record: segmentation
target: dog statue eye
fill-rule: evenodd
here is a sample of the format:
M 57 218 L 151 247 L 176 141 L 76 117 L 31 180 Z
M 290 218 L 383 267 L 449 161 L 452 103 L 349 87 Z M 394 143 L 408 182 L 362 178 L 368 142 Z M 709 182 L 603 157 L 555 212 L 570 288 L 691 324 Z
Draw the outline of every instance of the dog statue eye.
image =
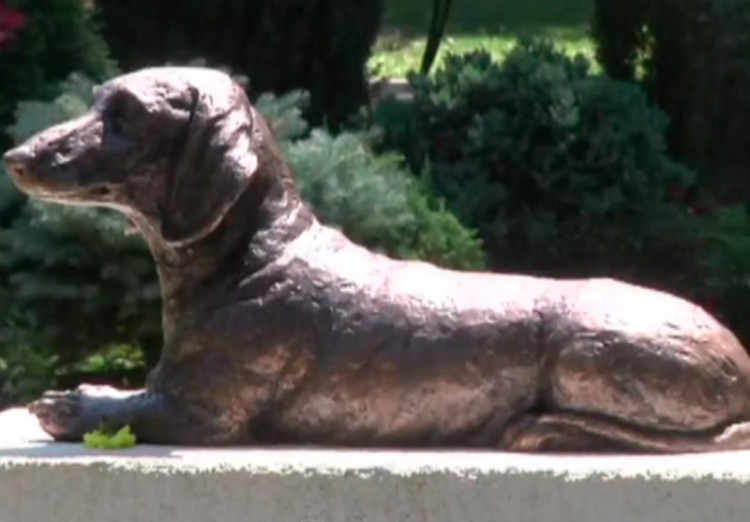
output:
M 112 121 L 114 130 L 119 134 L 123 134 L 124 132 L 123 118 L 121 117 L 115 117 Z
M 131 112 L 128 93 L 122 91 L 114 93 L 107 101 L 104 112 L 104 122 L 111 132 L 117 135 L 128 136 L 131 130 L 126 117 Z
M 122 115 L 114 113 L 107 116 L 107 121 L 112 132 L 118 135 L 127 135 L 127 127 L 125 121 L 125 119 Z

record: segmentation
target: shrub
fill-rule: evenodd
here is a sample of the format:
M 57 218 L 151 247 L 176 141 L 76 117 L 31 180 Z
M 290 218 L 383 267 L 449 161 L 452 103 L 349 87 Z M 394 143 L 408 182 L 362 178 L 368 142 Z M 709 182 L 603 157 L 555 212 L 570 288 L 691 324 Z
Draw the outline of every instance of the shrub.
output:
M 272 121 L 274 132 L 298 181 L 302 195 L 323 222 L 339 228 L 353 240 L 395 257 L 427 260 L 446 267 L 461 269 L 477 269 L 485 266 L 483 250 L 474 232 L 461 226 L 455 216 L 446 210 L 441 202 L 432 197 L 427 171 L 423 180 L 416 180 L 399 166 L 403 159 L 394 153 L 375 155 L 370 144 L 378 138 L 372 134 L 345 132 L 335 137 L 321 129 L 314 129 L 311 134 L 301 115 L 308 98 L 304 92 L 296 91 L 279 98 L 268 94 L 261 96 L 256 103 L 258 110 Z
M 434 188 L 466 225 L 478 228 L 495 267 L 556 275 L 614 275 L 631 279 L 646 266 L 662 266 L 661 272 L 674 272 L 673 258 L 680 258 L 682 243 L 689 235 L 689 217 L 669 201 L 673 191 L 692 183 L 692 172 L 667 158 L 663 136 L 667 118 L 648 104 L 640 88 L 589 73 L 589 63 L 582 57 L 569 58 L 546 42 L 521 42 L 501 65 L 483 51 L 451 56 L 433 78 L 415 74 L 409 78 L 416 98 L 405 112 L 382 107 L 374 118 L 385 128 L 386 144 L 402 148 L 414 170 L 430 161 Z
M 656 0 L 651 2 L 615 0 L 598 0 L 594 25 L 599 57 L 606 72 L 614 77 L 633 80 L 638 78 L 632 63 L 634 56 L 640 56 L 643 69 L 642 81 L 650 97 L 670 118 L 669 141 L 672 152 L 698 170 L 703 185 L 718 199 L 727 202 L 746 201 L 750 192 L 750 179 L 745 168 L 750 161 L 750 119 L 746 116 L 750 110 L 750 0 Z M 609 13 L 618 13 L 617 19 Z
M 55 385 L 50 379 L 73 386 L 78 375 L 90 380 L 93 374 L 107 372 L 110 378 L 127 379 L 131 385 L 143 378 L 144 367 L 153 365 L 161 347 L 161 318 L 157 276 L 150 256 L 141 238 L 124 235 L 125 219 L 109 210 L 46 204 L 24 199 L 4 174 L 0 180 L 0 216 L 11 216 L 0 222 L 0 358 L 0 402 L 28 398 L 43 388 Z M 344 133 L 335 138 L 320 129 L 310 133 L 300 113 L 308 96 L 300 91 L 280 97 L 262 95 L 257 102 L 258 110 L 270 119 L 282 147 L 298 177 L 304 197 L 324 220 L 371 247 L 399 257 L 417 257 L 453 267 L 472 268 L 482 267 L 483 259 L 480 242 L 425 192 L 425 187 L 397 167 L 398 159 L 394 155 L 377 157 L 368 149 L 366 135 Z M 26 102 L 19 104 L 18 120 L 11 133 L 20 141 L 32 133 L 83 112 L 90 102 L 91 84 L 77 74 L 62 86 L 64 93 L 52 102 Z M 145 364 L 137 350 L 127 349 L 128 344 L 145 351 Z
M 161 344 L 159 290 L 153 265 L 141 239 L 124 235 L 125 224 L 120 216 L 109 210 L 51 205 L 26 200 L 5 177 L 1 189 L 5 199 L 20 210 L 0 230 L 0 272 L 3 276 L 3 289 L 10 297 L 0 302 L 0 316 L 13 319 L 13 323 L 0 331 L 0 343 L 12 346 L 52 347 L 63 367 L 76 363 L 83 356 L 110 344 L 125 343 L 146 347 L 151 352 L 157 352 Z M 17 123 L 8 130 L 17 142 L 46 127 L 81 114 L 91 104 L 93 84 L 83 76 L 75 74 L 58 86 L 63 93 L 52 102 L 29 101 L 19 103 Z
M 22 344 L 6 344 L 0 346 L 0 410 L 26 402 L 32 398 L 37 397 L 55 381 L 55 373 L 54 368 L 58 358 L 48 350 L 37 347 L 33 348 Z
M 366 64 L 379 27 L 383 9 L 383 0 L 366 0 L 354 2 L 344 0 L 267 2 L 256 0 L 218 0 L 211 2 L 192 0 L 183 3 L 177 8 L 172 0 L 97 0 L 106 39 L 121 66 L 127 70 L 170 61 L 184 61 L 201 55 L 211 63 L 222 64 L 250 76 L 252 93 L 272 92 L 283 93 L 299 88 L 310 91 L 312 103 L 307 114 L 316 125 L 324 119 L 333 124 L 341 123 L 367 101 Z
M 703 219 L 701 230 L 705 243 L 705 254 L 701 260 L 705 272 L 705 276 L 701 299 L 709 310 L 713 312 L 744 341 L 746 347 L 750 349 L 750 327 L 747 323 L 747 307 L 750 302 L 750 210 L 745 206 L 727 207 Z
M 107 58 L 108 52 L 105 44 L 97 32 L 97 28 L 81 0 L 7 0 L 6 4 L 24 15 L 27 21 L 13 39 L 4 43 L 0 49 L 0 150 L 5 150 L 11 142 L 4 129 L 13 121 L 13 112 L 18 101 L 22 99 L 52 100 L 59 92 L 55 85 L 74 71 L 80 71 L 98 81 L 114 71 L 113 65 Z
M 308 139 L 288 144 L 285 149 L 287 157 L 298 178 L 303 198 L 310 203 L 322 221 L 337 227 L 355 241 L 398 258 L 427 260 L 447 267 L 465 269 L 478 269 L 484 267 L 484 256 L 480 243 L 472 232 L 463 227 L 454 216 L 433 200 L 420 183 L 399 167 L 402 158 L 393 154 L 378 156 L 373 155 L 364 137 L 351 133 L 343 133 L 334 138 L 324 130 L 315 130 Z

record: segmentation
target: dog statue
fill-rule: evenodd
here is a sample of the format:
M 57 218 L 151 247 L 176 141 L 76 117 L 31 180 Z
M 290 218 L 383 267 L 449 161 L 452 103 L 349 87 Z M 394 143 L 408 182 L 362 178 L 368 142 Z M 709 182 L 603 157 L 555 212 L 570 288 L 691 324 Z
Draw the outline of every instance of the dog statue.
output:
M 125 214 L 147 241 L 158 268 L 163 299 L 164 347 L 143 391 L 84 385 L 74 391 L 48 392 L 28 407 L 56 440 L 75 441 L 104 422 L 114 427 L 129 425 L 141 443 L 188 445 L 301 444 L 340 446 L 491 448 L 527 452 L 691 452 L 750 448 L 750 358 L 733 334 L 699 307 L 671 295 L 609 279 L 566 280 L 445 270 L 424 262 L 394 260 L 352 243 L 342 233 L 321 224 L 303 202 L 266 122 L 251 105 L 242 89 L 223 73 L 201 68 L 152 68 L 121 76 L 97 88 L 92 110 L 78 119 L 50 128 L 4 155 L 7 170 L 20 190 L 43 201 L 111 207 Z

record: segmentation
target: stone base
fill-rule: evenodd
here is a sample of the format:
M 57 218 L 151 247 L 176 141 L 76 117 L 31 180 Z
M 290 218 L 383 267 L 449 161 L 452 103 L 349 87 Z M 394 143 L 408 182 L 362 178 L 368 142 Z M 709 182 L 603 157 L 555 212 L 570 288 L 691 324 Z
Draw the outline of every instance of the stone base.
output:
M 547 456 L 478 452 L 368 451 L 294 448 L 211 449 L 145 446 L 119 451 L 92 451 L 79 444 L 51 443 L 24 409 L 0 412 L 0 522 L 402 522 L 626 522 L 635 521 L 664 522 L 750 521 L 750 452 L 650 457 L 614 456 Z

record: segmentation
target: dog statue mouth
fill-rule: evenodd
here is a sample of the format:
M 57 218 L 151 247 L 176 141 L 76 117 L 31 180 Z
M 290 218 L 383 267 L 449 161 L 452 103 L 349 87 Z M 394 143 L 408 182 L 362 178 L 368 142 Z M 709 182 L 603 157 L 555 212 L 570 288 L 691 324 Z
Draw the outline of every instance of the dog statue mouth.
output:
M 3 162 L 8 173 L 16 185 L 23 185 L 26 178 L 27 180 L 30 174 L 29 164 L 31 160 L 30 156 L 24 152 L 22 148 L 15 148 L 6 152 L 3 157 Z
M 21 146 L 9 151 L 2 157 L 8 174 L 18 189 L 31 196 L 47 202 L 53 202 L 79 204 L 104 204 L 112 201 L 113 192 L 111 187 L 103 183 L 97 183 L 85 186 L 71 186 L 50 187 L 48 183 L 43 182 L 32 166 L 32 158 Z M 71 175 L 65 176 L 63 171 L 60 179 L 74 177 Z
M 115 203 L 112 189 L 108 186 L 103 184 L 98 184 L 85 187 L 79 187 L 71 189 L 51 189 L 37 183 L 30 183 L 22 178 L 20 179 L 11 174 L 9 175 L 19 190 L 31 197 L 47 203 L 55 203 L 87 206 L 110 205 Z
M 44 202 L 68 204 L 87 206 L 101 206 L 114 203 L 113 196 L 113 192 L 111 188 L 102 184 L 93 185 L 93 186 L 77 188 L 72 190 L 51 190 L 37 189 L 26 192 L 30 195 Z

